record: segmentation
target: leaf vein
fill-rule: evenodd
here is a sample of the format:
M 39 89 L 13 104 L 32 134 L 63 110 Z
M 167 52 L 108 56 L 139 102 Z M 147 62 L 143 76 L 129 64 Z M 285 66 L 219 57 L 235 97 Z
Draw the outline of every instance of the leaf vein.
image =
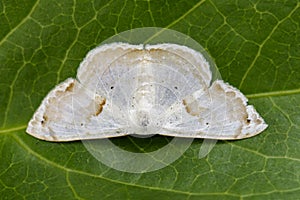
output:
M 35 4 L 33 5 L 31 10 L 30 11 L 27 15 L 27 16 L 23 18 L 24 19 L 19 22 L 21 23 L 19 23 L 7 33 L 5 37 L 3 37 L 3 38 L 0 42 L 0 46 L 13 34 L 16 30 L 28 20 L 35 10 L 38 4 L 39 4 L 39 0 L 37 0 Z
M 238 88 L 242 88 L 243 85 L 248 75 L 254 66 L 254 65 L 256 62 L 261 53 L 262 48 L 265 44 L 271 37 L 275 31 L 286 19 L 290 18 L 293 13 L 298 9 L 300 4 L 296 4 L 298 5 L 285 17 L 279 21 L 278 22 L 273 28 L 269 34 L 265 39 L 259 46 L 258 50 L 253 61 L 252 61 L 250 65 L 247 69 L 243 76 L 241 81 L 238 87 Z

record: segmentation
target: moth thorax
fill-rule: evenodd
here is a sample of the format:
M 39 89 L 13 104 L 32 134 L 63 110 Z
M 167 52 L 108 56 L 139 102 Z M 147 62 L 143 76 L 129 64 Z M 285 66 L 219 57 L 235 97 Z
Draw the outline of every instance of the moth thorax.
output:
M 134 131 L 134 134 L 139 135 L 150 135 L 157 134 L 157 133 L 160 128 L 157 118 L 151 110 L 136 110 L 132 112 L 130 117 L 132 122 L 132 127 Z
M 141 135 L 155 134 L 155 132 L 157 132 L 158 125 L 157 124 L 157 118 L 155 102 L 155 98 L 153 94 L 153 86 L 151 85 L 145 85 L 141 87 L 135 92 L 131 102 L 132 106 L 129 116 L 130 119 L 132 123 L 132 125 L 136 127 L 136 134 Z

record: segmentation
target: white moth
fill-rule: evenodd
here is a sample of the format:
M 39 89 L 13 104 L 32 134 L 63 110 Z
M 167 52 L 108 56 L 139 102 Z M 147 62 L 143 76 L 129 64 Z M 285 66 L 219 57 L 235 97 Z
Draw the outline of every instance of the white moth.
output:
M 55 87 L 45 98 L 28 124 L 26 132 L 37 138 L 50 141 L 68 141 L 114 137 L 134 134 L 139 135 L 147 135 L 158 134 L 167 136 L 229 140 L 247 138 L 255 135 L 266 129 L 267 125 L 256 111 L 253 106 L 247 104 L 247 99 L 239 90 L 220 80 L 212 81 L 212 74 L 209 64 L 202 54 L 188 47 L 169 43 L 153 45 L 134 45 L 123 43 L 112 43 L 97 47 L 89 52 L 79 67 L 76 79 L 69 78 Z

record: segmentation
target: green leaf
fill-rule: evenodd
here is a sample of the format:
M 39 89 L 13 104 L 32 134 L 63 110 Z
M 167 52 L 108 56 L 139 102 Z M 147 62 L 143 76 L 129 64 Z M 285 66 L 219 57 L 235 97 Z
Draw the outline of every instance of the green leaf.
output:
M 154 199 L 297 199 L 300 195 L 300 39 L 300 4 L 297 0 L 283 1 L 268 0 L 260 1 L 248 1 L 236 0 L 220 1 L 216 0 L 206 1 L 185 0 L 181 1 L 72 1 L 62 0 L 20 1 L 2 1 L 0 3 L 0 175 L 0 199 Z M 117 171 L 104 165 L 91 156 L 81 142 L 55 143 L 41 141 L 26 134 L 25 129 L 30 118 L 45 96 L 55 85 L 68 77 L 75 77 L 77 67 L 88 51 L 112 35 L 129 29 L 149 26 L 165 27 L 187 34 L 204 46 L 215 60 L 224 80 L 237 87 L 249 97 L 250 103 L 254 105 L 269 125 L 266 131 L 253 138 L 237 141 L 219 141 L 206 158 L 198 159 L 198 153 L 203 140 L 195 140 L 183 156 L 169 166 L 157 171 L 141 174 L 134 174 Z M 133 141 L 127 138 L 116 139 L 114 143 L 133 151 L 138 150 L 132 145 L 137 145 L 149 151 L 166 143 L 164 136 L 159 143 L 159 137 L 149 141 Z

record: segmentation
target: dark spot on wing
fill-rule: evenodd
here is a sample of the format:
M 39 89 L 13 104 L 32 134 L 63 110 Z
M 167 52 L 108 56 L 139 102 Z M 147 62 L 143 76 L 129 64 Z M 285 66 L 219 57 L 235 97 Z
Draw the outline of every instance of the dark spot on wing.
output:
M 42 121 L 41 119 L 41 124 L 44 125 L 45 123 L 48 119 L 49 118 L 45 115 L 44 114 Z

